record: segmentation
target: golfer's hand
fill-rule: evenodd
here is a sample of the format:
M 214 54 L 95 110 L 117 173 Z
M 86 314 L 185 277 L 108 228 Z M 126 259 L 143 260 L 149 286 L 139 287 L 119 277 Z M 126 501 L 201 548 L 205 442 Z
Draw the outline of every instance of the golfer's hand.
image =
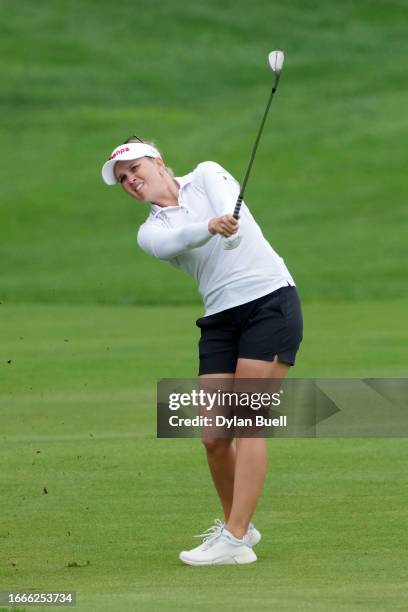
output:
M 237 232 L 239 228 L 239 222 L 230 214 L 228 214 L 223 216 L 211 219 L 208 224 L 208 228 L 210 233 L 214 235 L 219 234 L 222 236 L 227 237 L 231 236 Z

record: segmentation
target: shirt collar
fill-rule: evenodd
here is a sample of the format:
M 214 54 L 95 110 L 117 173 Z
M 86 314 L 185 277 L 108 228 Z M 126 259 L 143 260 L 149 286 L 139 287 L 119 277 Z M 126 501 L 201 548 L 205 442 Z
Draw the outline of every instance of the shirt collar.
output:
M 180 195 L 184 187 L 192 181 L 193 177 L 193 172 L 188 174 L 180 177 L 174 177 L 174 180 L 178 183 L 180 188 L 179 193 L 179 204 L 180 202 Z M 169 208 L 176 208 L 174 207 L 162 207 L 156 204 L 151 203 L 151 211 L 153 214 L 155 216 Z

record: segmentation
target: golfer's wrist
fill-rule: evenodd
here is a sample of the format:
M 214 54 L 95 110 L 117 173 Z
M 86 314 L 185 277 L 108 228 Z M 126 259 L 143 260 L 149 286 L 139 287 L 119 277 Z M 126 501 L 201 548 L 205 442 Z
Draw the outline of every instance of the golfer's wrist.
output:
M 217 218 L 213 218 L 208 221 L 208 230 L 211 235 L 215 235 L 217 232 L 216 226 Z

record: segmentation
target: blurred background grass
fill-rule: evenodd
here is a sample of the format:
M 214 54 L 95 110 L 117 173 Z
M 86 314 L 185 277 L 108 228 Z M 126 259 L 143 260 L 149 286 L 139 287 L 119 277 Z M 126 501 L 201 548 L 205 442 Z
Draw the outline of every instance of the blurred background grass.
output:
M 134 241 L 138 226 L 148 214 L 148 205 L 131 200 L 117 188 L 107 188 L 100 179 L 100 167 L 112 148 L 133 132 L 155 140 L 177 175 L 185 174 L 206 158 L 220 162 L 241 181 L 272 80 L 265 56 L 273 48 L 284 48 L 287 60 L 278 95 L 274 102 L 245 197 L 268 238 L 288 263 L 304 299 L 345 299 L 406 297 L 406 178 L 408 119 L 406 111 L 406 66 L 402 60 L 408 50 L 404 27 L 405 3 L 397 1 L 293 2 L 289 4 L 261 1 L 192 2 L 177 0 L 167 4 L 148 1 L 114 3 L 96 0 L 39 2 L 2 0 L 0 38 L 3 182 L 0 187 L 2 226 L 1 255 L 2 266 L 1 295 L 8 302 L 104 303 L 109 304 L 198 303 L 193 281 L 141 252 Z

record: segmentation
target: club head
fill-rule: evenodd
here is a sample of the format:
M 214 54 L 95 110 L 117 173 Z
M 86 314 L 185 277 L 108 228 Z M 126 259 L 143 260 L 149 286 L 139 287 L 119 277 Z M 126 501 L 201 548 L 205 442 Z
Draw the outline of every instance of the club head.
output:
M 270 66 L 273 71 L 276 75 L 280 75 L 284 61 L 284 52 L 279 50 L 276 50 L 269 53 L 268 58 Z

